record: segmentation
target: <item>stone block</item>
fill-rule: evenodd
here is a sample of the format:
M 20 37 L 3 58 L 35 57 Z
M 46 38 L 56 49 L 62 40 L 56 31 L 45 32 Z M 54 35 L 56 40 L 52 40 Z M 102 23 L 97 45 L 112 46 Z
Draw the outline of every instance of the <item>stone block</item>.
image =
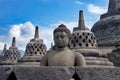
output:
M 94 67 L 86 67 L 88 68 L 82 67 L 76 67 L 76 72 L 80 79 L 81 80 L 120 80 L 120 68 L 114 68 L 106 67 L 102 68 L 98 67 L 100 68 Z
M 56 67 L 58 66 L 54 67 L 44 67 L 46 66 L 42 67 L 37 67 L 25 66 L 27 67 L 22 66 L 20 67 L 15 67 L 14 71 L 15 77 L 16 75 L 17 80 L 71 80 L 69 79 L 73 77 L 71 76 L 73 76 L 75 72 L 75 68 L 73 67 Z
M 10 74 L 11 74 L 13 70 L 14 69 L 8 66 L 0 66 L 0 80 L 9 80 L 7 79 Z

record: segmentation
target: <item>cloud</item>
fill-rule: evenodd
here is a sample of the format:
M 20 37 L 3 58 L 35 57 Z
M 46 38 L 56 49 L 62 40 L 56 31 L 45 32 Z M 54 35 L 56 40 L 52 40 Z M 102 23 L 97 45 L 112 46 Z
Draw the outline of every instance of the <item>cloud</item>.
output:
M 81 5 L 85 3 L 79 1 L 75 1 L 75 3 Z
M 91 4 L 89 4 L 87 9 L 88 9 L 89 12 L 96 14 L 102 14 L 106 12 L 107 10 L 101 7 Z
M 25 50 L 26 45 L 29 41 L 32 37 L 33 39 L 34 31 L 34 25 L 29 21 L 23 24 L 21 24 L 11 25 L 9 31 L 8 32 L 10 33 L 5 36 L 1 35 L 3 36 L 0 36 L 0 46 L 1 46 L 0 50 L 3 49 L 3 45 L 6 44 L 7 44 L 7 45 L 9 48 L 12 42 L 12 38 L 15 37 L 16 37 L 16 44 L 20 50 Z
M 22 24 L 18 25 L 13 25 L 10 30 L 9 32 L 11 37 L 12 36 L 19 37 L 21 32 L 20 33 L 20 29 L 22 25 Z
M 16 37 L 16 43 L 20 50 L 25 50 L 25 47 L 27 43 L 28 43 L 31 38 L 33 38 L 34 32 L 34 25 L 29 21 L 23 24 L 13 25 L 12 25 L 10 30 L 9 31 L 9 38 L 12 39 L 12 37 Z

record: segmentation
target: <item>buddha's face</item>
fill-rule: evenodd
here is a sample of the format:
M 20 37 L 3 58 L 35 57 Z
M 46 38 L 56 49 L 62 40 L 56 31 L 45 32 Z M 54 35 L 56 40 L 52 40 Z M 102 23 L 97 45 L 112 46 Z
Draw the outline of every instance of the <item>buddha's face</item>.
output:
M 69 40 L 69 39 L 66 33 L 64 32 L 57 32 L 54 34 L 54 38 L 55 46 L 59 48 L 63 48 L 67 46 L 68 46 Z

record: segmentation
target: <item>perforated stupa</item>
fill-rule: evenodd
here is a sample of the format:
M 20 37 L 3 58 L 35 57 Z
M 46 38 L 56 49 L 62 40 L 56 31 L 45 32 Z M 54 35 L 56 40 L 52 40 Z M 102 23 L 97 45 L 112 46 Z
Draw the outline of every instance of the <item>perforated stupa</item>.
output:
M 1 62 L 0 63 L 2 65 L 14 65 L 18 62 L 17 61 L 20 57 L 20 53 L 17 47 L 16 46 L 16 41 L 15 37 L 13 37 L 12 44 L 11 48 L 10 46 L 8 50 L 4 49 L 4 55 Z
M 5 43 L 4 46 L 3 50 L 0 55 L 0 61 L 2 61 L 5 53 L 7 50 L 7 45 Z
M 108 66 L 112 65 L 112 63 L 108 61 L 108 60 L 105 55 L 102 54 L 98 49 L 96 39 L 94 35 L 89 29 L 85 27 L 84 20 L 83 11 L 80 11 L 79 14 L 79 23 L 77 28 L 76 26 L 73 30 L 73 31 L 71 39 L 71 43 L 70 48 L 75 51 L 82 53 L 85 57 L 87 66 Z
M 46 45 L 44 44 L 42 39 L 39 39 L 39 32 L 38 25 L 35 30 L 35 32 L 34 39 L 31 39 L 29 43 L 27 44 L 24 56 L 19 60 L 20 65 L 21 64 L 25 64 L 28 65 L 31 64 L 29 65 L 36 64 L 36 65 L 40 64 L 41 59 L 44 55 L 45 53 L 46 55 Z

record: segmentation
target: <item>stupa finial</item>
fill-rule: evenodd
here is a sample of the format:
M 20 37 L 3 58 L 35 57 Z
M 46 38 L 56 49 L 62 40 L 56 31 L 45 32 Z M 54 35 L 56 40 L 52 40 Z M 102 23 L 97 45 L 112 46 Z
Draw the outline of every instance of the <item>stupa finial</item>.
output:
M 85 29 L 84 17 L 83 12 L 81 9 L 79 12 L 79 19 L 78 26 L 80 29 L 81 30 Z
M 16 45 L 16 41 L 15 37 L 13 37 L 12 42 L 12 47 L 15 47 Z
M 38 26 L 36 26 L 35 31 L 34 39 L 39 39 L 39 30 Z
M 109 0 L 109 3 L 108 12 L 113 12 L 115 10 L 119 10 L 120 6 L 119 7 L 120 3 L 120 0 Z
M 5 43 L 4 45 L 3 51 L 4 53 L 7 49 L 7 45 Z

